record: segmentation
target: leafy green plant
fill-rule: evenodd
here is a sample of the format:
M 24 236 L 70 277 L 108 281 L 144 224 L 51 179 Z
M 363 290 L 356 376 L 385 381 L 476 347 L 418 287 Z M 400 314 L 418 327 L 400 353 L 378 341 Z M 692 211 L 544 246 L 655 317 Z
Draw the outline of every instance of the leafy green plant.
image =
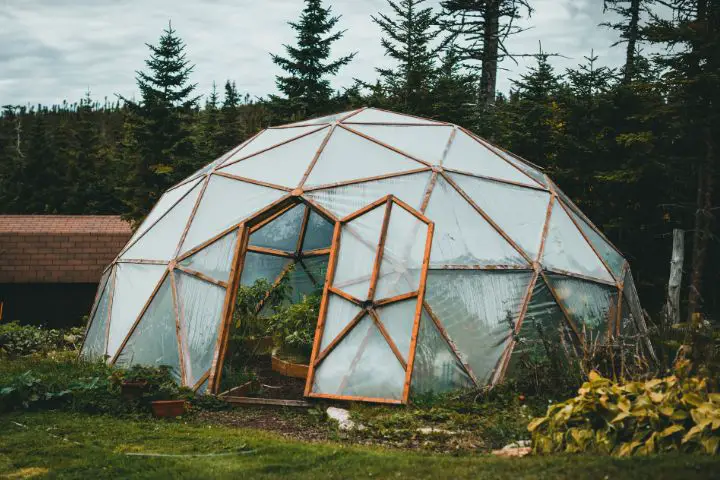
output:
M 309 358 L 312 348 L 321 300 L 321 295 L 305 295 L 300 302 L 279 307 L 276 314 L 267 319 L 266 333 L 274 337 L 277 345 L 281 350 L 294 351 Z
M 288 280 L 289 276 L 285 275 L 275 286 L 265 278 L 260 278 L 250 285 L 242 285 L 238 288 L 233 318 L 236 336 L 247 338 L 255 338 L 266 334 L 265 321 L 261 314 L 262 310 L 270 310 L 283 303 L 289 299 L 291 287 Z
M 79 326 L 67 330 L 47 329 L 42 327 L 27 325 L 20 325 L 17 321 L 8 323 L 0 324 L 0 353 L 12 358 L 35 354 L 43 355 L 55 350 L 75 350 L 81 345 L 84 331 Z
M 686 375 L 690 370 L 690 363 L 685 361 L 678 365 L 676 375 L 644 381 L 634 381 L 621 384 L 603 377 L 596 372 L 591 372 L 589 380 L 582 385 L 576 397 L 548 408 L 546 416 L 534 419 L 527 428 L 532 434 L 533 450 L 538 453 L 573 452 L 600 452 L 619 456 L 644 455 L 671 451 L 717 453 L 720 442 L 720 393 L 712 393 L 708 388 L 708 379 Z

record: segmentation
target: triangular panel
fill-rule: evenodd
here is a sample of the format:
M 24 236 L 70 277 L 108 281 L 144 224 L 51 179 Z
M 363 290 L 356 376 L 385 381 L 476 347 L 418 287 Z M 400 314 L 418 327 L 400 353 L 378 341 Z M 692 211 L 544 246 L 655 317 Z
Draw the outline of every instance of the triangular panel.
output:
M 465 363 L 469 365 L 477 379 L 483 383 L 490 380 L 497 364 L 511 339 L 528 286 L 532 276 L 531 272 L 512 272 L 469 270 L 437 270 L 428 272 L 426 300 L 456 346 Z
M 440 164 L 451 134 L 453 130 L 453 126 L 407 126 L 363 125 L 349 125 L 350 128 L 395 148 L 415 158 L 434 164 Z
M 302 247 L 303 251 L 313 250 L 327 248 L 331 247 L 335 224 L 329 221 L 311 209 L 308 220 L 308 224 L 306 229 Z
M 502 180 L 538 187 L 538 184 L 477 140 L 471 137 L 459 129 L 452 142 L 444 162 L 443 166 L 460 171 Z
M 528 265 L 527 261 L 447 182 L 439 176 L 431 197 L 425 215 L 435 222 L 435 228 L 430 262 L 430 266 L 457 265 Z
M 110 318 L 110 323 L 107 354 L 112 358 L 116 353 L 118 348 L 123 341 L 166 270 L 166 265 L 126 263 L 119 263 L 116 267 L 115 287 Z
M 298 137 L 320 129 L 327 130 L 320 126 L 309 126 L 307 127 L 275 129 L 268 129 L 263 131 L 254 138 L 246 145 L 229 157 L 223 164 L 227 164 L 247 157 Z
M 581 333 L 584 332 L 586 342 L 593 342 L 597 339 L 603 340 L 608 331 L 608 326 L 615 326 L 618 310 L 618 289 L 588 281 L 556 274 L 547 274 L 548 282 L 572 321 Z
M 294 140 L 266 151 L 227 166 L 221 168 L 218 172 L 222 172 L 286 187 L 296 187 L 300 182 L 304 174 L 311 163 L 327 134 L 327 128 Z
M 170 277 L 167 277 L 150 304 L 116 361 L 116 365 L 122 367 L 128 367 L 132 365 L 169 366 L 174 377 L 180 381 L 180 368 L 178 350 L 178 341 L 176 333 L 176 319 Z
M 260 209 L 264 208 L 282 197 L 286 192 L 219 176 L 211 175 L 208 186 L 204 193 L 180 252 L 185 252 L 218 234 L 224 230 L 244 220 Z
M 238 235 L 237 229 L 189 257 L 180 262 L 180 265 L 199 272 L 220 281 L 228 281 L 230 272 L 232 267 L 234 252 Z
M 175 277 L 177 285 L 180 321 L 183 337 L 183 346 L 186 350 L 185 354 L 186 376 L 189 385 L 195 385 L 211 366 L 214 355 L 221 320 L 221 316 L 226 290 L 222 288 L 181 272 L 175 271 Z
M 293 123 L 288 125 L 289 126 L 319 125 L 324 124 L 332 123 L 343 119 L 348 116 L 357 111 L 358 110 L 351 110 L 353 111 L 348 111 L 330 115 L 320 117 L 300 122 Z
M 377 308 L 377 313 L 381 322 L 406 362 L 407 362 L 409 357 L 412 333 L 418 301 L 416 297 L 408 300 L 393 303 L 383 306 Z
M 548 192 L 496 182 L 459 174 L 450 174 L 450 176 L 467 195 L 504 230 L 506 234 L 522 247 L 531 259 L 536 259 L 541 242 L 550 196 Z
M 514 165 L 541 185 L 547 187 L 547 182 L 543 173 L 512 155 L 507 153 L 501 149 L 491 144 L 487 143 L 488 147 L 506 160 Z
M 331 188 L 306 192 L 305 196 L 319 204 L 340 218 L 344 217 L 364 207 L 378 199 L 391 194 L 419 211 L 432 173 L 428 171 L 407 175 L 398 176 L 385 179 L 359 183 Z
M 295 206 L 258 230 L 251 235 L 249 241 L 249 245 L 267 248 L 289 252 L 295 252 L 300 234 L 306 209 L 305 205 L 300 204 Z
M 432 125 L 438 125 L 442 123 L 429 120 L 376 109 L 368 108 L 357 114 L 352 116 L 343 123 L 363 123 L 394 124 Z
M 96 303 L 89 328 L 84 342 L 82 351 L 84 356 L 88 358 L 101 358 L 105 355 L 107 325 L 109 309 L 109 300 L 112 287 L 113 274 L 114 268 L 101 282 L 101 291 Z
M 329 293 L 327 309 L 319 352 L 322 352 L 350 322 L 360 311 L 360 307 L 355 304 L 348 301 L 339 296 Z
M 294 266 L 293 270 L 289 273 L 289 277 L 288 281 L 292 291 L 291 302 L 301 302 L 304 296 L 315 295 L 321 296 L 328 265 L 329 255 L 320 255 L 322 256 L 309 257 L 299 260 Z
M 411 395 L 437 394 L 453 390 L 472 387 L 474 384 L 465 369 L 438 330 L 427 312 L 423 308 L 420 322 L 420 326 L 417 339 L 411 384 Z
M 423 164 L 415 161 L 390 149 L 362 137 L 343 128 L 336 128 L 307 179 L 305 187 L 334 184 L 340 182 L 367 178 L 423 168 Z
M 129 244 L 133 242 L 138 238 L 149 228 L 179 200 L 189 191 L 199 183 L 200 179 L 186 183 L 165 192 L 135 232 L 128 243 Z
M 266 279 L 270 284 L 274 283 L 281 273 L 293 260 L 289 258 L 262 254 L 247 251 L 244 263 L 241 279 L 241 285 L 245 286 L 249 286 L 253 284 L 259 279 Z
M 402 398 L 405 376 L 405 371 L 380 332 L 369 317 L 365 316 L 356 327 L 352 329 L 324 360 L 315 371 L 312 392 L 333 395 L 378 398 L 397 400 Z
M 550 269 L 557 269 L 565 272 L 574 273 L 613 283 L 613 278 L 559 203 L 555 203 L 552 210 L 542 261 L 543 266 Z
M 186 227 L 201 189 L 201 185 L 196 185 L 192 191 L 188 194 L 154 225 L 127 250 L 119 257 L 123 259 L 135 259 L 169 261 L 174 257 L 182 234 Z
M 372 273 L 376 256 L 376 252 L 379 242 L 386 207 L 382 205 L 344 225 L 341 232 L 337 263 L 333 280 L 333 286 L 361 299 L 367 298 Z
M 577 224 L 611 271 L 616 280 L 620 281 L 622 278 L 625 259 L 620 255 L 616 249 L 612 246 L 588 224 L 571 210 L 570 213 Z

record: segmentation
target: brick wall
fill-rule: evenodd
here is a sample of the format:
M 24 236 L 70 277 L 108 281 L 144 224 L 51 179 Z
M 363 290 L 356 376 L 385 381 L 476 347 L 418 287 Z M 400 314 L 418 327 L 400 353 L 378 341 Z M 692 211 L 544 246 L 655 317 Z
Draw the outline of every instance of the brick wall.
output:
M 0 283 L 98 283 L 103 269 L 112 261 L 129 239 L 131 235 L 130 229 L 88 232 L 76 227 L 74 232 L 55 228 L 53 223 L 42 230 L 38 228 L 29 229 L 17 228 L 0 228 Z

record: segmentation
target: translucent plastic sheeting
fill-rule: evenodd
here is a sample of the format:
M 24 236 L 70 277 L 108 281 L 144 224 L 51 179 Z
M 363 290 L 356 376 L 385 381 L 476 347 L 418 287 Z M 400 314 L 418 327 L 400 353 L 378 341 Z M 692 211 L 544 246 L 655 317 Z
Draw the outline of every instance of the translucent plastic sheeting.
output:
M 449 174 L 452 179 L 502 230 L 526 252 L 531 259 L 536 259 L 541 242 L 550 196 L 548 192 L 496 182 L 459 174 Z
M 333 184 L 339 182 L 372 177 L 422 168 L 422 164 L 396 152 L 342 128 L 336 128 L 328 141 L 305 183 L 305 187 Z
M 202 198 L 180 252 L 185 252 L 218 234 L 229 227 L 239 223 L 254 213 L 281 198 L 286 192 L 214 175 L 211 175 L 208 186 Z
M 643 313 L 642 309 L 636 289 L 631 272 L 628 270 L 625 275 L 623 287 L 623 304 L 628 306 L 630 312 L 636 325 L 639 330 L 641 325 L 645 325 L 645 323 L 641 321 Z
M 274 220 L 252 234 L 249 240 L 249 245 L 285 251 L 293 253 L 296 251 L 298 241 L 302 227 L 303 218 L 305 214 L 306 206 L 301 204 L 292 208 Z
M 633 316 L 630 307 L 626 301 L 625 297 L 623 297 L 619 327 L 619 331 L 620 337 L 626 340 L 637 335 L 637 330 Z
M 518 318 L 522 303 L 532 276 L 531 272 L 512 272 L 465 270 L 460 270 L 429 271 L 426 290 L 426 300 L 456 346 L 465 363 L 469 364 L 476 378 L 482 383 L 488 382 L 510 339 Z
M 343 339 L 321 363 L 315 371 L 312 392 L 335 395 L 401 400 L 404 386 L 405 371 L 378 329 L 369 317 L 365 316 Z
M 106 334 L 107 328 L 109 301 L 112 284 L 112 269 L 103 279 L 100 284 L 100 294 L 97 300 L 83 347 L 83 355 L 88 358 L 102 358 L 105 353 Z
M 541 185 L 547 187 L 547 182 L 542 172 L 524 162 L 505 152 L 501 149 L 490 144 L 488 144 L 488 148 L 495 152 L 506 160 L 514 165 Z
M 201 190 L 201 185 L 196 185 L 193 190 L 189 193 L 162 218 L 149 229 L 144 236 L 140 237 L 137 242 L 121 255 L 120 259 L 136 259 L 168 261 L 174 257 L 182 234 L 188 222 Z
M 321 295 L 327 270 L 329 255 L 305 258 L 295 263 L 292 270 L 288 272 L 288 279 L 291 290 L 291 302 L 301 302 L 304 296 L 315 295 Z
M 359 183 L 327 189 L 306 192 L 305 196 L 319 204 L 340 218 L 344 217 L 364 207 L 378 199 L 391 194 L 419 211 L 431 177 L 431 171 L 405 175 L 379 180 Z
M 542 278 L 538 278 L 536 283 L 519 333 L 512 354 L 508 370 L 506 375 L 510 377 L 522 375 L 522 370 L 530 365 L 548 362 L 556 369 L 566 364 L 569 356 L 574 354 L 574 341 L 567 322 L 561 309 L 556 302 L 547 285 Z
M 447 153 L 443 166 L 461 171 L 493 178 L 534 186 L 538 186 L 538 184 L 477 140 L 458 130 Z
M 179 200 L 189 191 L 199 183 L 200 179 L 191 181 L 165 192 L 135 232 L 128 243 L 132 243 L 144 233 L 149 228 Z
M 112 310 L 110 317 L 110 323 L 107 354 L 112 358 L 135 322 L 149 298 L 165 272 L 167 266 L 161 265 L 125 263 L 119 263 L 116 267 L 115 290 L 113 295 Z
M 619 281 L 622 279 L 623 267 L 625 263 L 625 259 L 600 235 L 580 217 L 570 210 L 571 215 L 582 231 L 609 268 L 615 279 Z
M 543 266 L 552 269 L 557 269 L 590 277 L 610 282 L 615 281 L 560 204 L 556 202 L 553 206 L 542 261 Z
M 267 129 L 251 140 L 249 143 L 229 157 L 223 164 L 227 164 L 250 156 L 259 152 L 270 148 L 274 146 L 322 128 L 321 126 L 308 126 L 308 127 L 273 129 Z
M 178 349 L 178 341 L 176 333 L 176 321 L 170 277 L 167 277 L 150 304 L 116 361 L 116 366 L 127 367 L 134 365 L 160 366 L 165 365 L 170 367 L 173 376 L 180 382 L 180 371 Z
M 294 126 L 311 125 L 318 125 L 340 121 L 344 118 L 357 111 L 358 110 L 353 110 L 326 116 L 324 116 L 300 122 L 290 124 Z
M 350 322 L 360 311 L 360 307 L 336 295 L 329 293 L 328 303 L 321 342 L 319 351 L 322 352 Z
M 195 385 L 206 371 L 211 367 L 217 340 L 226 290 L 220 287 L 183 273 L 175 271 L 175 277 L 177 285 L 180 317 L 186 358 L 186 377 L 189 385 Z
M 569 316 L 581 333 L 584 332 L 586 343 L 590 343 L 598 339 L 603 340 L 603 336 L 607 334 L 609 325 L 614 325 L 616 320 L 618 304 L 618 292 L 616 288 L 602 285 L 579 279 L 550 273 L 547 277 L 550 284 Z
M 180 265 L 199 272 L 220 281 L 228 281 L 230 272 L 232 268 L 233 258 L 238 235 L 237 229 L 184 260 L 180 262 Z
M 441 123 L 426 119 L 420 118 L 369 108 L 368 108 L 346 120 L 344 123 L 395 123 L 402 124 L 425 125 L 437 125 Z
M 403 358 L 407 363 L 409 358 L 412 333 L 418 299 L 414 298 L 407 300 L 393 303 L 383 306 L 377 308 L 378 317 L 391 338 L 397 347 Z
M 327 248 L 331 248 L 333 234 L 335 225 L 317 213 L 313 210 L 311 210 L 308 220 L 308 224 L 306 229 L 302 247 L 303 251 Z
M 409 126 L 359 125 L 348 125 L 352 129 L 371 137 L 397 149 L 415 158 L 434 164 L 440 164 L 453 128 L 452 126 Z
M 419 290 L 425 246 L 428 233 L 428 226 L 417 218 L 395 203 L 392 208 L 390 218 L 375 295 L 376 300 Z
M 376 256 L 376 252 L 379 242 L 385 211 L 384 204 L 342 226 L 337 263 L 333 281 L 333 286 L 361 299 L 366 299 L 369 290 L 370 282 Z
M 430 266 L 455 265 L 528 265 L 527 261 L 448 183 L 442 177 L 438 177 L 437 182 L 431 196 L 425 215 L 435 222 L 435 227 L 430 262 Z
M 300 182 L 328 133 L 328 128 L 296 139 L 230 165 L 223 167 L 218 171 L 222 172 L 286 187 L 296 187 Z
M 414 363 L 411 382 L 411 394 L 415 396 L 433 393 L 436 394 L 458 389 L 472 387 L 474 384 L 462 365 L 438 330 L 427 312 L 423 309 L 420 321 L 420 326 L 416 346 Z
M 272 284 L 278 277 L 285 267 L 293 261 L 289 258 L 260 254 L 253 252 L 247 252 L 246 255 L 240 282 L 242 286 L 250 286 L 259 279 L 265 279 Z

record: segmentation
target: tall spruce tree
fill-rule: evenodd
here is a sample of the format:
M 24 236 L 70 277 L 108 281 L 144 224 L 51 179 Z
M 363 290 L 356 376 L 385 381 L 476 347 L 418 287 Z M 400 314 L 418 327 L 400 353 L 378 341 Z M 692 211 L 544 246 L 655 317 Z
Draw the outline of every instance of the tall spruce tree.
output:
M 123 160 L 129 173 L 124 188 L 129 220 L 138 220 L 145 216 L 162 193 L 169 187 L 197 169 L 206 160 L 196 158 L 191 126 L 192 118 L 199 96 L 192 95 L 197 85 L 188 82 L 194 67 L 186 58 L 184 44 L 170 23 L 160 38 L 157 46 L 147 44 L 151 54 L 146 62 L 147 72 L 138 71 L 136 80 L 141 96 L 140 102 L 121 97 L 127 104 L 127 114 L 124 140 L 121 150 Z
M 601 24 L 619 32 L 621 39 L 612 46 L 626 43 L 626 59 L 623 68 L 623 83 L 628 84 L 634 80 L 638 74 L 639 68 L 638 64 L 641 60 L 639 52 L 639 45 L 642 40 L 642 35 L 641 14 L 649 12 L 654 0 L 604 0 L 604 7 L 606 11 L 610 11 L 621 16 L 622 20 L 615 22 L 608 22 Z
M 286 56 L 272 55 L 273 61 L 287 74 L 276 76 L 276 83 L 279 90 L 285 95 L 284 99 L 273 97 L 276 102 L 286 106 L 286 115 L 297 118 L 302 118 L 323 113 L 329 113 L 334 107 L 331 101 L 333 93 L 328 77 L 335 75 L 341 67 L 348 64 L 354 58 L 355 52 L 331 61 L 331 46 L 345 34 L 344 30 L 332 32 L 341 17 L 331 15 L 331 7 L 324 8 L 322 0 L 305 0 L 305 5 L 298 22 L 288 22 L 296 34 L 297 46 L 285 45 Z
M 212 89 L 210 93 L 206 99 L 204 108 L 202 112 L 200 124 L 198 130 L 199 137 L 196 143 L 197 144 L 199 157 L 208 162 L 217 158 L 224 152 L 221 142 L 222 135 L 221 116 L 219 105 L 219 99 L 215 82 L 213 82 Z
M 224 153 L 239 144 L 246 135 L 245 130 L 245 126 L 241 114 L 240 107 L 243 102 L 237 90 L 236 83 L 227 80 L 224 87 L 224 97 L 220 112 L 221 121 L 220 126 L 221 130 L 219 140 L 219 144 Z
M 464 68 L 455 45 L 450 44 L 445 47 L 436 76 L 432 91 L 432 103 L 433 117 L 443 121 L 447 121 L 461 125 L 474 125 L 477 119 L 475 104 L 477 93 L 478 78 L 477 74 Z
M 434 13 L 432 7 L 420 8 L 426 0 L 402 0 L 398 2 L 387 0 L 393 13 L 392 17 L 382 13 L 372 17 L 373 21 L 380 26 L 383 36 L 380 40 L 386 54 L 397 63 L 393 68 L 377 68 L 383 85 L 394 107 L 405 112 L 422 115 L 432 113 L 431 102 L 431 90 L 437 75 L 436 60 L 440 47 L 432 44 L 441 31 L 437 27 L 438 14 Z
M 524 11 L 529 16 L 532 12 L 529 0 L 442 0 L 441 4 L 443 11 L 443 19 L 441 23 L 443 29 L 459 39 L 458 48 L 463 60 L 475 64 L 479 63 L 481 71 L 479 88 L 480 100 L 484 105 L 495 102 L 498 64 L 505 58 L 511 58 L 515 56 L 507 47 L 506 42 L 509 36 L 521 32 L 522 28 L 517 26 L 516 21 L 522 17 Z

